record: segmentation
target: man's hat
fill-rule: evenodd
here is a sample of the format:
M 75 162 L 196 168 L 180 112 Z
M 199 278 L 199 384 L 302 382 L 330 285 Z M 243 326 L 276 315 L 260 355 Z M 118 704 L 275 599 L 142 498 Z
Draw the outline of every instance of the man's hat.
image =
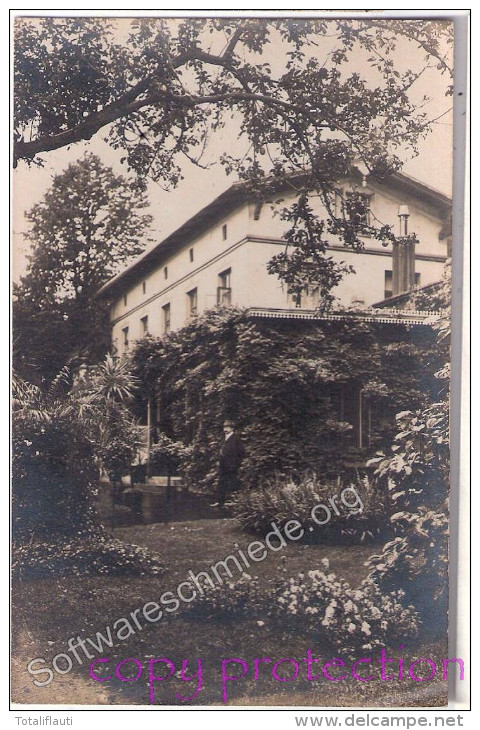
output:
M 234 425 L 235 425 L 233 421 L 229 419 L 225 419 L 223 423 L 224 426 L 229 426 L 234 427 Z

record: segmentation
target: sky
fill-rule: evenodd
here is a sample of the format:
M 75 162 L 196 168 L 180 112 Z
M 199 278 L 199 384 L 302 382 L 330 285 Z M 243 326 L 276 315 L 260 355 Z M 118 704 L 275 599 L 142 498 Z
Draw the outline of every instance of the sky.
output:
M 233 126 L 215 137 L 215 142 L 207 152 L 207 160 L 211 165 L 208 170 L 199 169 L 187 162 L 183 169 L 184 179 L 174 191 L 165 192 L 156 182 L 150 182 L 148 189 L 151 205 L 150 211 L 154 219 L 153 227 L 155 242 L 160 241 L 234 182 L 235 178 L 227 176 L 216 158 L 219 149 L 231 154 L 244 149 L 236 134 L 236 126 L 233 121 Z M 12 208 L 13 238 L 13 278 L 15 282 L 26 271 L 29 242 L 24 238 L 28 225 L 24 214 L 40 201 L 51 184 L 53 176 L 83 156 L 86 151 L 97 153 L 104 164 L 112 166 L 116 172 L 128 173 L 120 163 L 121 152 L 116 152 L 103 141 L 101 131 L 89 141 L 44 154 L 44 167 L 29 166 L 21 162 L 13 174 L 13 204 Z M 452 114 L 447 114 L 435 123 L 429 136 L 419 144 L 419 157 L 411 159 L 405 158 L 403 172 L 447 194 L 451 194 L 452 174 Z M 431 98 L 429 109 L 430 117 L 435 117 L 447 110 L 451 104 L 451 97 L 445 98 L 444 86 L 448 81 L 433 71 L 425 74 L 417 84 L 418 100 L 425 93 Z M 271 60 L 275 72 L 275 63 L 281 55 L 272 43 L 259 60 Z M 407 57 L 406 48 L 402 58 L 401 48 L 397 61 L 402 66 Z M 352 64 L 361 65 L 361 58 L 353 53 Z

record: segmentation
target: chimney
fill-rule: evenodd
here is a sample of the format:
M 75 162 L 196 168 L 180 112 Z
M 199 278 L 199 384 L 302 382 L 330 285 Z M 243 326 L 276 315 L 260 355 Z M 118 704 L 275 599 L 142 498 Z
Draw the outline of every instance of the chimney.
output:
M 400 205 L 398 210 L 399 226 L 399 238 L 393 243 L 392 258 L 392 295 L 394 296 L 411 290 L 415 285 L 415 249 L 416 241 L 414 236 L 409 235 L 408 224 L 410 215 L 408 205 Z

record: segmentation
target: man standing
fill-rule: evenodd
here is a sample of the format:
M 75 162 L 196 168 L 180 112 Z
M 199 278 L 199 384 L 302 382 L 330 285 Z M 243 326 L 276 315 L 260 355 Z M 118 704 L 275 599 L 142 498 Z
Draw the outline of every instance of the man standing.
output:
M 220 452 L 219 467 L 218 502 L 215 506 L 223 507 L 227 496 L 241 488 L 241 485 L 238 478 L 238 471 L 245 454 L 244 446 L 239 435 L 234 430 L 234 423 L 230 420 L 225 420 L 223 427 L 225 438 Z

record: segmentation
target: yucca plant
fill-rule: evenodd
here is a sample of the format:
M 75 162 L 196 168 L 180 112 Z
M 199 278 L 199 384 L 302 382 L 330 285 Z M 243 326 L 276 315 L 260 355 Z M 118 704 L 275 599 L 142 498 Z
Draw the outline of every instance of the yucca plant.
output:
M 129 373 L 127 364 L 108 356 L 104 362 L 90 369 L 85 379 L 72 386 L 71 370 L 66 365 L 45 391 L 15 376 L 13 380 L 13 447 L 14 519 L 17 535 L 28 534 L 34 529 L 43 532 L 58 531 L 62 533 L 90 529 L 93 519 L 92 500 L 97 488 L 99 473 L 101 468 L 117 478 L 127 470 L 138 449 L 140 442 L 140 430 L 126 407 L 135 387 L 135 380 Z

